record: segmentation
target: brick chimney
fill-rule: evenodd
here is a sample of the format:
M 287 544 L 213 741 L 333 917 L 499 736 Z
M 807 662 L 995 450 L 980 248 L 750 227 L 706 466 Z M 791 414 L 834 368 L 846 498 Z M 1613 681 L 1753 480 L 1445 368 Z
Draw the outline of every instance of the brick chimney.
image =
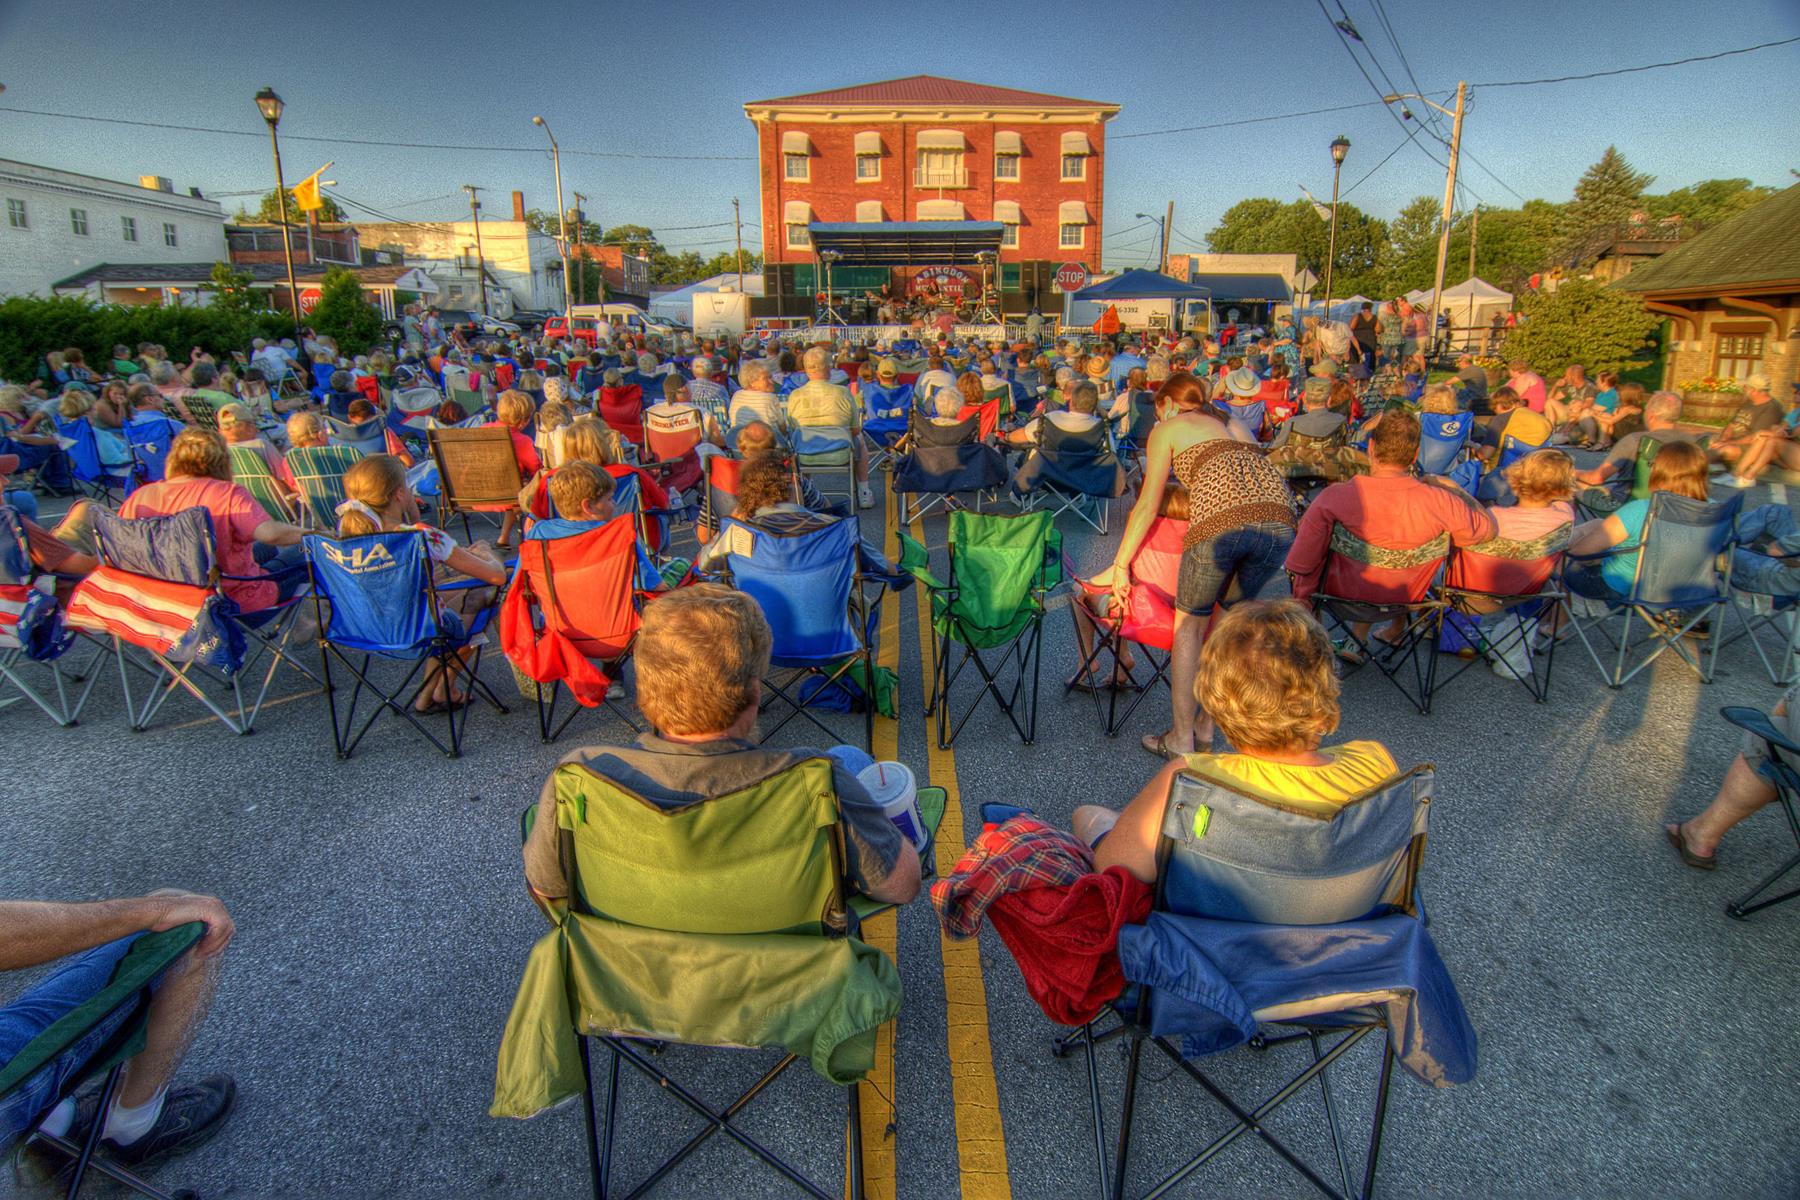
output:
M 526 220 L 525 209 L 522 191 L 515 190 L 511 193 L 513 210 L 513 220 L 522 223 Z

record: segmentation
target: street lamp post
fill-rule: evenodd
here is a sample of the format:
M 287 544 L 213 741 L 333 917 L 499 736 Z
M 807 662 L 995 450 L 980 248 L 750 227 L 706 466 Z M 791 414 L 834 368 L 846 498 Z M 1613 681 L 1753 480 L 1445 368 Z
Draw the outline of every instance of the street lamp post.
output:
M 563 270 L 562 280 L 565 297 L 565 328 L 569 327 L 571 301 L 570 300 L 568 238 L 560 168 L 560 154 L 558 145 L 548 124 L 540 115 L 533 115 L 532 122 L 544 130 L 551 143 L 556 186 L 559 223 L 559 236 L 558 241 Z
M 1467 88 L 1466 82 L 1459 82 L 1454 109 L 1449 109 L 1419 94 L 1396 94 L 1383 96 L 1384 104 L 1402 103 L 1402 116 L 1411 119 L 1412 113 L 1403 105 L 1405 100 L 1418 100 L 1452 119 L 1452 134 L 1449 147 L 1445 190 L 1440 219 L 1439 239 L 1427 347 L 1435 346 L 1438 334 L 1438 323 L 1446 266 Z
M 1167 226 L 1165 218 L 1139 212 L 1135 215 L 1135 219 L 1141 219 L 1155 221 L 1159 228 L 1159 271 L 1166 269 L 1167 261 Z
M 277 127 L 285 107 L 284 102 L 271 87 L 265 86 L 255 95 L 255 102 L 270 131 L 277 187 L 278 210 L 282 231 L 284 255 L 290 295 L 291 310 L 297 336 L 300 330 L 301 311 L 299 303 L 286 201 L 287 199 L 277 133 Z
M 1328 256 L 1326 266 L 1326 282 L 1323 318 L 1329 323 L 1335 261 L 1335 248 L 1341 168 L 1351 143 L 1347 137 L 1340 135 L 1330 143 L 1330 151 L 1334 164 L 1334 171 Z

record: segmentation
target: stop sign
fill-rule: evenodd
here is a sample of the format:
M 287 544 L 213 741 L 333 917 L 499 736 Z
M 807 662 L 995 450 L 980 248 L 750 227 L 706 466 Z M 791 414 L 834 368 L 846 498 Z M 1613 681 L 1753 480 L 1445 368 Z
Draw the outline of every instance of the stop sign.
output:
M 322 297 L 322 290 L 313 286 L 301 291 L 299 297 L 300 309 L 303 314 L 310 314 Z
M 1054 283 L 1059 290 L 1070 293 L 1077 291 L 1086 286 L 1089 278 L 1088 270 L 1079 262 L 1066 262 L 1059 267 L 1054 277 Z

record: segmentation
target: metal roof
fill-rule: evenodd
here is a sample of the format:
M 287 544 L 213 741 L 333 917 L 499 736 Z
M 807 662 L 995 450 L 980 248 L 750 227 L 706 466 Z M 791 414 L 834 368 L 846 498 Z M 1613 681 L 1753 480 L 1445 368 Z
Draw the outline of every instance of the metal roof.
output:
M 980 107 L 1118 108 L 1109 103 L 974 83 L 925 74 L 835 89 L 778 97 L 750 102 L 746 107 L 780 104 L 888 107 L 898 104 Z
M 1611 286 L 1623 290 L 1642 293 L 1721 292 L 1800 280 L 1800 183 L 1671 248 L 1656 259 L 1639 266 Z
M 843 253 L 842 266 L 864 266 L 955 265 L 976 263 L 975 253 L 985 250 L 999 251 L 1005 224 L 992 221 L 918 221 L 912 222 L 816 223 L 809 225 L 814 251 L 835 250 Z

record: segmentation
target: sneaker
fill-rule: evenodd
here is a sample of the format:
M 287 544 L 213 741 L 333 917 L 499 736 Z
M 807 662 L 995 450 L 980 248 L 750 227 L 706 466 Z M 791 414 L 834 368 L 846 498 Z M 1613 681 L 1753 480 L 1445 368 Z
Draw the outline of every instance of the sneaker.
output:
M 857 503 L 859 508 L 870 508 L 874 507 L 875 502 L 870 484 L 865 482 L 857 486 Z
M 135 1167 L 191 1151 L 216 1135 L 234 1106 L 236 1091 L 235 1081 L 229 1075 L 217 1074 L 204 1077 L 194 1084 L 172 1088 L 166 1096 L 162 1112 L 153 1128 L 141 1138 L 127 1146 L 116 1146 L 105 1139 L 108 1154 L 126 1167 Z M 79 1115 L 75 1128 L 84 1128 Z M 89 1113 L 86 1118 L 90 1122 L 95 1118 Z M 73 1132 L 70 1140 L 80 1140 Z

